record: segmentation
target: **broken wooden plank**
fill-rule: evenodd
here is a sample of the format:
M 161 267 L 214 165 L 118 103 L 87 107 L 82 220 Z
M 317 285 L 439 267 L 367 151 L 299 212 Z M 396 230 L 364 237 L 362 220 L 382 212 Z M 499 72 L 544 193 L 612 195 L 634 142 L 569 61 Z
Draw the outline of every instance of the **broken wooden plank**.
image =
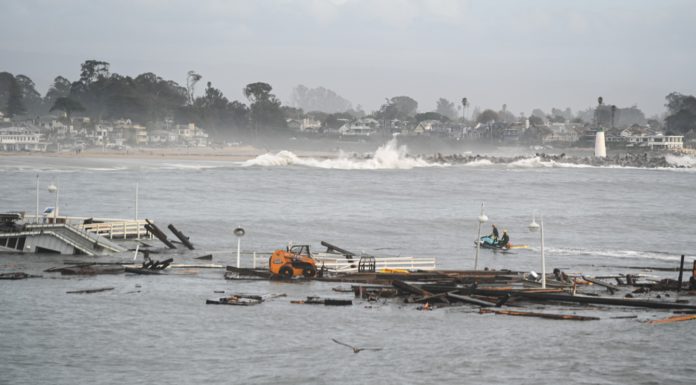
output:
M 161 270 L 152 270 L 147 268 L 137 267 L 125 267 L 125 272 L 127 273 L 131 273 L 145 275 L 156 275 L 161 274 Z
M 338 299 L 323 299 L 319 297 L 310 296 L 305 300 L 294 300 L 290 302 L 293 304 L 312 304 L 316 305 L 337 306 L 348 306 L 352 305 L 352 300 Z
M 587 296 L 552 293 L 539 293 L 519 291 L 509 291 L 512 296 L 531 300 L 584 303 L 620 306 L 649 308 L 666 309 L 696 309 L 696 305 L 668 302 L 662 302 L 642 300 L 619 298 Z M 484 289 L 475 289 L 471 291 L 472 294 L 487 295 L 501 295 L 500 292 Z
M 412 302 L 425 303 L 436 301 L 441 302 L 447 304 L 449 304 L 449 300 L 447 298 L 447 293 L 438 293 L 440 294 L 436 294 L 422 297 L 418 297 L 414 298 Z
M 11 272 L 9 273 L 1 273 L 0 276 L 0 280 L 17 280 L 31 278 L 40 278 L 43 276 L 37 275 L 32 275 L 22 272 Z
M 653 320 L 646 322 L 649 324 L 662 324 L 680 322 L 692 320 L 696 320 L 696 315 L 676 315 L 663 319 Z
M 153 222 L 148 219 L 146 219 L 147 224 L 145 226 L 146 229 L 168 247 L 171 249 L 176 249 L 176 246 L 169 241 L 167 237 Z
M 169 223 L 168 228 L 188 249 L 193 250 L 195 249 L 192 243 L 190 242 L 189 237 L 184 234 L 180 230 L 176 229 L 174 225 Z
M 88 289 L 82 290 L 67 291 L 66 293 L 69 294 L 88 294 L 100 292 L 109 291 L 114 290 L 114 287 L 105 287 L 103 288 Z
M 428 291 L 407 283 L 401 280 L 396 279 L 392 281 L 392 285 L 401 291 L 406 292 L 417 295 L 423 297 L 432 296 L 432 293 Z
M 600 320 L 600 317 L 579 316 L 575 315 L 559 314 L 542 313 L 530 312 L 526 312 L 506 310 L 496 310 L 480 308 L 479 313 L 484 314 L 491 313 L 501 315 L 519 316 L 530 317 L 536 317 L 548 319 L 561 320 L 572 320 L 581 321 Z
M 458 300 L 463 302 L 472 304 L 484 307 L 495 307 L 497 304 L 478 299 L 468 296 L 457 294 L 453 292 L 446 293 L 447 297 Z
M 231 277 L 228 278 L 228 274 L 235 273 L 240 276 L 253 276 L 263 278 L 271 278 L 271 274 L 269 270 L 265 269 L 238 268 L 233 266 L 226 266 L 227 273 L 225 275 L 225 279 L 234 279 Z
M 595 279 L 593 279 L 583 275 L 582 277 L 584 280 L 603 287 L 607 288 L 610 292 L 612 295 L 615 292 L 620 290 L 620 288 L 614 285 L 609 284 Z

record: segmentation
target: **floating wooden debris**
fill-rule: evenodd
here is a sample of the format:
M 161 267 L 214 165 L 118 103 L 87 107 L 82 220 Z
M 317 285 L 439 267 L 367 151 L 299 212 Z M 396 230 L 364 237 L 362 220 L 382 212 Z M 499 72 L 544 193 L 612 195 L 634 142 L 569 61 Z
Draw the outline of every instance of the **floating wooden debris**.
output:
M 167 237 L 153 222 L 148 219 L 146 219 L 147 224 L 145 226 L 146 229 L 168 247 L 171 249 L 176 249 L 176 247 L 173 243 L 169 241 Z
M 260 297 L 254 296 L 232 295 L 232 296 L 220 298 L 216 300 L 206 300 L 206 304 L 223 305 L 246 306 L 256 305 L 262 303 L 263 301 Z
M 467 303 L 476 305 L 484 307 L 493 307 L 497 306 L 497 304 L 468 296 L 455 294 L 454 292 L 449 292 L 445 294 L 449 297 L 449 298 Z
M 247 306 L 260 304 L 261 303 L 268 299 L 282 297 L 287 295 L 283 293 L 278 294 L 255 295 L 243 294 L 236 294 L 226 297 L 220 298 L 216 300 L 206 300 L 206 304 L 221 305 Z
M 599 280 L 590 278 L 586 276 L 581 276 L 584 280 L 603 287 L 607 288 L 611 294 L 613 294 L 618 291 L 620 290 L 620 288 L 616 286 L 600 281 Z
M 519 316 L 532 317 L 536 317 L 548 319 L 561 320 L 574 320 L 579 321 L 600 320 L 600 317 L 578 316 L 576 315 L 558 314 L 541 313 L 531 312 L 514 311 L 506 310 L 496 310 L 480 308 L 479 313 L 484 314 L 491 313 L 501 315 Z
M 0 280 L 18 280 L 30 278 L 40 278 L 43 276 L 37 275 L 32 275 L 22 272 L 12 272 L 8 273 L 0 273 Z
M 240 279 L 240 277 L 254 277 L 258 279 L 262 278 L 267 279 L 271 279 L 271 274 L 269 270 L 259 269 L 239 268 L 232 266 L 227 266 L 226 268 L 225 279 L 229 279 L 232 280 L 236 279 Z
M 100 288 L 90 289 L 80 290 L 68 291 L 65 293 L 70 294 L 88 294 L 101 292 L 114 290 L 114 287 L 103 287 L 105 288 Z
M 49 268 L 44 272 L 58 272 L 62 275 L 91 275 L 114 274 L 119 274 L 125 271 L 123 266 L 119 265 L 99 265 L 91 263 L 81 265 Z
M 290 302 L 293 304 L 312 304 L 316 305 L 337 306 L 348 306 L 352 305 L 352 300 L 336 299 L 325 299 L 318 297 L 313 296 L 309 296 L 306 300 L 294 300 Z
M 171 232 L 190 250 L 194 250 L 194 246 L 193 245 L 190 241 L 188 236 L 184 235 L 181 231 L 175 228 L 173 224 L 169 224 L 168 227 Z
M 649 324 L 662 324 L 680 322 L 694 320 L 696 320 L 696 315 L 676 315 L 663 319 L 653 320 L 646 322 Z
M 161 274 L 162 270 L 166 269 L 174 260 L 171 258 L 161 261 L 151 259 L 146 255 L 141 267 L 127 266 L 125 268 L 125 272 L 144 275 L 154 275 Z

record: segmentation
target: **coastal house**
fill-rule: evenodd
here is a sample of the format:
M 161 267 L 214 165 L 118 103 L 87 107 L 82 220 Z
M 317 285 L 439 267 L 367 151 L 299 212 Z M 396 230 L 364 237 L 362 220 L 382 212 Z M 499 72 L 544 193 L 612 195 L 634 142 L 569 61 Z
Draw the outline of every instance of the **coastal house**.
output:
M 629 137 L 627 147 L 640 148 L 645 148 L 651 150 L 679 150 L 683 149 L 683 136 L 679 135 L 664 135 L 660 133 L 655 135 L 645 135 Z
M 415 135 L 429 135 L 436 131 L 441 126 L 441 122 L 438 120 L 425 120 L 420 122 L 413 128 L 412 133 Z
M 188 124 L 184 125 L 179 124 L 175 127 L 177 135 L 177 140 L 179 143 L 194 147 L 206 147 L 208 144 L 208 139 L 209 135 L 202 130 L 193 123 Z
M 39 132 L 34 132 L 26 128 L 20 127 L 9 127 L 0 129 L 0 151 L 28 151 L 45 152 L 48 144 L 41 141 L 42 136 Z
M 578 141 L 581 136 L 577 133 L 583 129 L 580 125 L 567 123 L 552 123 L 548 125 L 550 133 L 542 138 L 542 142 L 545 144 L 549 143 L 568 144 Z
M 378 121 L 374 119 L 369 118 L 365 118 L 343 124 L 339 129 L 339 134 L 346 136 L 369 136 L 375 134 L 379 125 Z
M 148 140 L 147 128 L 145 126 L 138 124 L 133 124 L 127 127 L 126 126 L 125 136 L 128 142 L 135 144 L 137 146 L 147 144 Z
M 518 142 L 523 133 L 526 131 L 526 125 L 522 123 L 513 123 L 502 128 L 501 139 L 505 142 Z
M 151 145 L 158 145 L 160 146 L 173 144 L 177 142 L 178 136 L 176 132 L 171 131 L 162 129 L 152 130 L 148 135 L 148 143 Z

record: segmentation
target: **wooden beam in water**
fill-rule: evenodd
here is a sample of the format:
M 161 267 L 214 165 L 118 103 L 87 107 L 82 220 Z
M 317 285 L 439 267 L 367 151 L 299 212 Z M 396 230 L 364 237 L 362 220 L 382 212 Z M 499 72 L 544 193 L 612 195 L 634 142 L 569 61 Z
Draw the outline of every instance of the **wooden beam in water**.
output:
M 109 291 L 114 290 L 114 287 L 105 287 L 103 288 L 88 289 L 82 290 L 68 291 L 65 293 L 72 294 L 88 294 L 100 292 Z
M 536 317 L 548 319 L 561 320 L 572 320 L 581 321 L 600 320 L 600 317 L 579 316 L 575 315 L 557 314 L 541 313 L 531 312 L 527 312 L 504 310 L 494 310 L 481 308 L 479 311 L 480 314 L 484 314 L 491 313 L 501 315 L 519 316 L 532 317 Z
M 584 280 L 603 287 L 607 288 L 610 292 L 612 295 L 615 292 L 620 290 L 619 287 L 594 279 L 590 278 L 586 276 L 581 276 Z
M 472 304 L 484 307 L 495 307 L 497 304 L 493 303 L 468 296 L 456 294 L 455 292 L 448 292 L 447 297 L 458 300 L 463 302 Z
M 574 295 L 555 293 L 536 293 L 532 292 L 510 291 L 511 296 L 532 300 L 545 301 L 570 302 L 581 303 L 598 304 L 633 307 L 668 309 L 696 309 L 696 305 L 668 302 L 662 302 L 642 300 L 618 298 L 606 297 L 599 297 Z M 471 294 L 490 295 L 500 295 L 499 292 L 491 291 L 483 289 L 474 289 Z
M 168 247 L 171 249 L 176 249 L 176 246 L 169 241 L 164 233 L 152 222 L 148 219 L 146 219 L 147 224 L 145 226 L 146 229 Z
M 661 324 L 679 322 L 692 320 L 696 320 L 696 315 L 676 315 L 663 319 L 653 320 L 646 322 L 649 324 Z
M 411 285 L 403 281 L 397 279 L 392 281 L 392 285 L 398 289 L 404 292 L 408 292 L 409 293 L 418 295 L 422 297 L 429 297 L 433 295 L 431 292 L 422 289 L 413 285 Z
M 171 232 L 190 250 L 194 250 L 194 247 L 187 236 L 183 234 L 180 230 L 176 229 L 173 224 L 169 224 L 168 227 Z

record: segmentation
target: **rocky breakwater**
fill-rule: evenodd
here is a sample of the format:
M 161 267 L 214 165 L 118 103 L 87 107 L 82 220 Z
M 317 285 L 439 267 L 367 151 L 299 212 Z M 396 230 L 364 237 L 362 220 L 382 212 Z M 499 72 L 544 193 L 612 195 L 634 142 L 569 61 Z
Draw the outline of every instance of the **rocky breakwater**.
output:
M 568 156 L 564 153 L 558 154 L 553 154 L 537 153 L 532 156 L 518 156 L 510 157 L 486 155 L 454 154 L 444 155 L 438 152 L 437 154 L 422 157 L 431 162 L 453 164 L 479 164 L 483 163 L 500 164 L 512 164 L 526 160 L 536 160 L 545 166 L 556 166 L 566 164 L 597 166 L 599 167 L 604 166 L 637 167 L 642 168 L 676 168 L 685 166 L 676 165 L 669 163 L 663 154 L 633 153 L 616 154 L 605 158 Z

